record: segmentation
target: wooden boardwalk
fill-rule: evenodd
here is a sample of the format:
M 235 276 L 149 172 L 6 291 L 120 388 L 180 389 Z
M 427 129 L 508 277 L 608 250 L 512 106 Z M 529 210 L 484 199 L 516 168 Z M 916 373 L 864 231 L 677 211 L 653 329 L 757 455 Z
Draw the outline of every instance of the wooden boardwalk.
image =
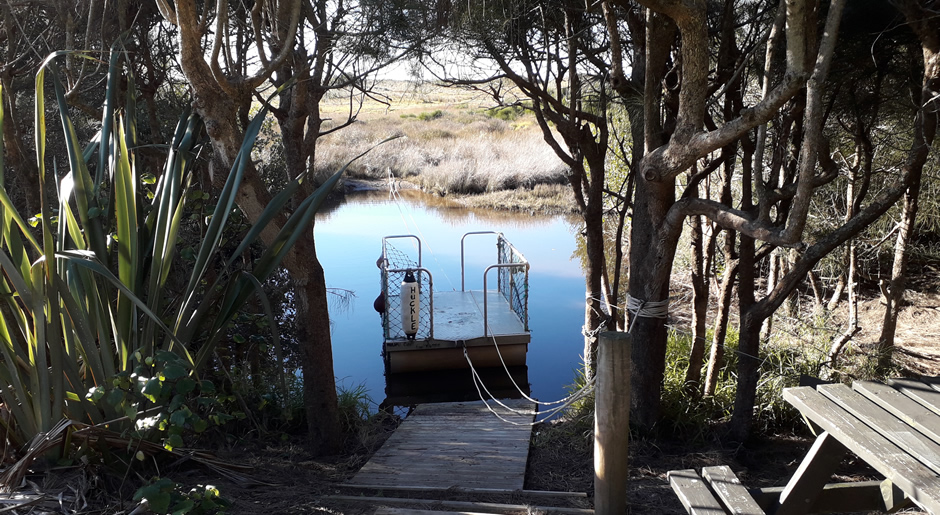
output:
M 524 414 L 512 413 L 490 401 L 490 405 L 506 419 L 526 425 L 515 425 L 502 421 L 490 412 L 481 401 L 419 405 L 369 461 L 346 485 L 382 489 L 408 488 L 445 489 L 449 488 L 486 489 L 505 491 L 522 490 L 523 486 L 531 432 L 530 423 L 534 420 L 536 405 L 521 399 L 501 402 Z

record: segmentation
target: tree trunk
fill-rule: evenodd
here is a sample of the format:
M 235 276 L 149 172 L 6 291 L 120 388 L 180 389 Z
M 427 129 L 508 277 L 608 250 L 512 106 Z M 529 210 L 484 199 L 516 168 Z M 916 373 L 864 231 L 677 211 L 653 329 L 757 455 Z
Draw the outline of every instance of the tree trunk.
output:
M 760 328 L 764 318 L 755 316 L 753 308 L 755 297 L 755 239 L 742 235 L 740 249 L 738 294 L 740 311 L 738 353 L 738 373 L 737 388 L 730 429 L 733 438 L 742 441 L 749 435 L 759 379 Z
M 703 396 L 714 396 L 723 361 L 727 331 L 733 294 L 733 289 L 738 268 L 738 260 L 729 260 L 726 256 L 725 263 L 725 270 L 720 287 L 718 312 L 714 323 L 713 338 L 704 387 Z M 735 237 L 733 232 L 726 236 L 733 242 Z
M 769 262 L 768 271 L 766 279 L 766 286 L 765 290 L 766 294 L 770 293 L 776 285 L 780 272 L 780 260 L 776 251 L 769 256 Z M 773 314 L 762 323 L 760 334 L 760 337 L 762 341 L 768 340 L 773 330 Z
M 906 283 L 907 266 L 909 255 L 909 245 L 915 229 L 915 224 L 918 207 L 918 199 L 921 181 L 919 176 L 905 193 L 900 230 L 896 241 L 891 279 L 883 290 L 886 294 L 886 306 L 880 335 L 876 349 L 877 369 L 878 374 L 887 374 L 891 367 L 898 319 L 902 306 Z
M 884 373 L 890 368 L 898 315 L 904 291 L 909 244 L 916 217 L 922 170 L 935 139 L 940 111 L 940 102 L 936 93 L 940 90 L 940 25 L 934 12 L 924 4 L 915 0 L 898 1 L 897 6 L 920 40 L 924 67 L 919 106 L 915 120 L 915 137 L 906 166 L 914 177 L 905 193 L 904 214 L 896 246 L 891 280 L 887 287 L 888 305 L 878 345 L 878 367 Z
M 288 266 L 296 295 L 296 328 L 300 344 L 303 380 L 304 406 L 307 420 L 308 438 L 317 454 L 330 454 L 339 451 L 341 443 L 341 435 L 337 396 L 335 384 L 326 288 L 323 269 L 317 258 L 313 238 L 304 238 L 296 244 Z
M 709 300 L 709 264 L 713 238 L 709 238 L 708 242 L 704 241 L 702 227 L 702 217 L 698 216 L 692 218 L 693 225 L 692 232 L 693 265 L 692 276 L 693 298 L 692 331 L 692 340 L 689 359 L 689 364 L 686 373 L 685 385 L 687 393 L 697 395 L 701 390 L 701 374 L 705 350 L 707 315 Z
M 650 182 L 641 177 L 637 180 L 637 190 L 631 236 L 629 291 L 634 302 L 641 306 L 652 303 L 657 304 L 668 301 L 670 278 L 676 246 L 674 242 L 661 241 L 654 228 L 658 227 L 674 197 L 674 186 L 671 181 L 659 182 Z M 632 419 L 637 427 L 645 429 L 651 428 L 659 420 L 662 379 L 664 375 L 667 338 L 666 317 L 654 317 L 644 314 L 642 310 L 631 310 L 628 326 L 633 337 L 632 366 Z
M 25 136 L 19 125 L 21 119 L 16 106 L 16 91 L 12 79 L 6 73 L 2 78 L 3 90 L 1 99 L 5 113 L 2 138 L 7 170 L 6 180 L 13 183 L 7 185 L 9 191 L 14 194 L 13 199 L 17 205 L 18 209 L 28 217 L 40 212 L 40 186 L 37 167 L 35 161 L 23 150 L 29 148 L 25 143 Z

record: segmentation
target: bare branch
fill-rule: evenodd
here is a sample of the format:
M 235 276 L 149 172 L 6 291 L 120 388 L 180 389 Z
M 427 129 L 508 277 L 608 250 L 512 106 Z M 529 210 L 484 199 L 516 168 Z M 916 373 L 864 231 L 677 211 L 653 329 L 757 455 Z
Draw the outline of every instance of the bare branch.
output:
M 288 0 L 289 5 L 291 10 L 287 13 L 286 19 L 288 26 L 284 40 L 279 42 L 281 46 L 280 52 L 271 61 L 265 65 L 255 74 L 245 80 L 246 86 L 252 88 L 256 88 L 269 78 L 276 68 L 280 66 L 293 50 L 293 43 L 299 26 L 301 15 L 301 0 Z M 281 10 L 281 4 L 278 7 L 279 14 Z M 279 18 L 279 22 L 284 20 Z
M 217 0 L 216 5 L 216 25 L 209 63 L 212 74 L 221 89 L 228 95 L 233 97 L 237 96 L 236 89 L 226 77 L 219 64 L 219 56 L 223 40 L 223 35 L 226 30 L 228 22 L 228 0 Z
M 162 16 L 169 22 L 175 26 L 178 26 L 176 12 L 173 7 L 167 0 L 156 0 L 157 7 Z
M 812 180 L 815 173 L 818 146 L 822 133 L 823 104 L 821 90 L 827 76 L 839 28 L 842 10 L 845 0 L 833 0 L 830 7 L 812 76 L 807 85 L 807 127 L 802 141 L 799 177 L 797 192 L 785 226 L 780 235 L 784 241 L 795 242 L 801 238 L 805 225 L 813 187 Z

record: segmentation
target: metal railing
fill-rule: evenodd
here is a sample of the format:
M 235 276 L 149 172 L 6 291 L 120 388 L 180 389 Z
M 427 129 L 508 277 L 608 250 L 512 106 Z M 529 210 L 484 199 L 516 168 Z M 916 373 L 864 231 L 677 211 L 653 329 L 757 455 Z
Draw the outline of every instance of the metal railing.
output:
M 433 278 L 431 272 L 422 266 L 422 242 L 417 235 L 394 235 L 383 238 L 383 247 L 379 265 L 382 270 L 381 279 L 381 286 L 386 305 L 382 316 L 383 334 L 385 341 L 405 339 L 406 335 L 400 324 L 391 323 L 390 314 L 401 313 L 401 284 L 408 271 L 414 272 L 419 285 L 420 311 L 418 332 L 414 339 L 433 339 Z M 406 253 L 394 247 L 388 240 L 413 239 L 417 250 L 417 261 L 412 260 Z
M 390 314 L 401 312 L 401 284 L 407 272 L 414 272 L 419 285 L 420 307 L 420 324 L 415 339 L 430 339 L 434 338 L 433 280 L 431 272 L 422 266 L 422 242 L 417 235 L 396 235 L 383 238 L 382 256 L 378 263 L 382 271 L 382 290 L 386 304 L 382 318 L 385 341 L 403 339 L 407 336 L 401 328 L 392 330 L 399 325 L 391 323 Z M 461 239 L 461 291 L 465 291 L 465 239 L 472 235 L 497 235 L 496 264 L 490 265 L 483 271 L 483 299 L 484 336 L 489 336 L 488 314 L 489 302 L 487 297 L 488 283 L 488 272 L 497 269 L 497 290 L 507 301 L 522 323 L 525 331 L 528 332 L 528 279 L 529 263 L 521 253 L 506 240 L 502 233 L 494 231 L 478 231 L 465 233 Z M 417 262 L 388 242 L 396 239 L 411 239 L 416 242 Z
M 487 276 L 489 271 L 494 268 L 498 269 L 497 290 L 505 298 L 524 326 L 524 330 L 528 333 L 528 277 L 529 263 L 525 258 L 504 236 L 501 232 L 493 231 L 467 232 L 461 239 L 461 291 L 465 291 L 465 241 L 468 235 L 497 235 L 497 263 L 486 268 L 483 273 L 484 321 L 484 336 L 489 336 L 488 323 Z

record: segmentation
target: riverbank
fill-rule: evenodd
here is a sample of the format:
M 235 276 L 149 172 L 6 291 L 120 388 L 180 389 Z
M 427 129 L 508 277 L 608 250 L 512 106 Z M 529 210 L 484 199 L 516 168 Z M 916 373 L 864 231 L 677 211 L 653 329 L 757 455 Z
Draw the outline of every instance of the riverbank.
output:
M 554 215 L 577 214 L 577 207 L 569 186 L 562 184 L 537 184 L 530 188 L 525 187 L 477 193 L 455 193 L 448 195 L 432 194 L 441 197 L 445 197 L 463 206 L 473 209 L 489 209 L 527 214 Z M 425 191 L 416 182 L 401 179 L 383 180 L 354 178 L 345 180 L 343 187 L 343 194 L 367 191 L 379 191 L 397 194 L 404 190 L 416 190 Z
M 388 100 L 387 104 L 367 100 L 352 124 L 319 139 L 317 149 L 316 172 L 322 180 L 363 152 L 372 149 L 369 153 L 352 163 L 346 171 L 347 183 L 367 184 L 383 189 L 416 188 L 433 195 L 452 198 L 469 207 L 552 214 L 574 213 L 576 208 L 567 178 L 568 168 L 545 141 L 543 132 L 532 114 L 519 107 L 494 106 L 492 99 L 470 91 L 424 85 L 420 87 L 406 82 L 386 81 L 380 85 L 380 91 Z M 346 122 L 349 113 L 348 98 L 324 101 L 323 109 L 327 124 Z

